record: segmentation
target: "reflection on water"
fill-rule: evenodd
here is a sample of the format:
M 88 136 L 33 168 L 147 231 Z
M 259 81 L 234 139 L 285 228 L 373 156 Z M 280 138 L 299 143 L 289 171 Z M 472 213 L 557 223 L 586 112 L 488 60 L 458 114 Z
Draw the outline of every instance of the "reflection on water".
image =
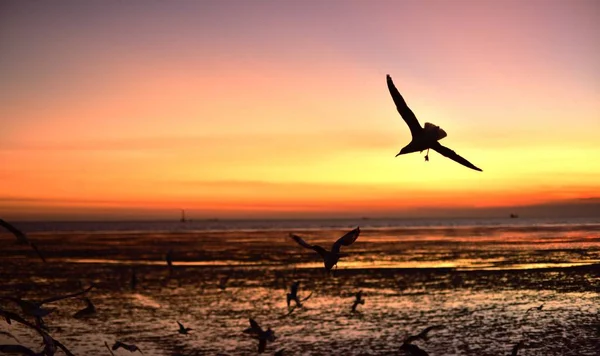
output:
M 257 341 L 240 332 L 247 327 L 249 317 L 274 330 L 279 339 L 267 346 L 267 355 L 283 347 L 291 355 L 361 354 L 381 355 L 398 354 L 402 339 L 431 325 L 445 325 L 443 329 L 432 332 L 429 340 L 415 342 L 432 355 L 507 355 L 518 340 L 525 340 L 522 355 L 600 355 L 600 320 L 598 310 L 600 299 L 600 230 L 597 225 L 532 228 L 489 227 L 365 230 L 330 277 L 324 273 L 318 255 L 298 246 L 287 238 L 287 231 L 136 233 L 54 233 L 32 234 L 51 262 L 43 265 L 23 246 L 8 244 L 1 252 L 0 272 L 4 282 L 0 296 L 18 293 L 27 298 L 38 299 L 79 289 L 79 282 L 97 285 L 87 296 L 96 304 L 97 314 L 89 319 L 75 319 L 71 316 L 85 305 L 79 300 L 64 300 L 51 304 L 57 310 L 46 318 L 51 333 L 78 355 L 106 355 L 104 340 L 111 344 L 116 340 L 136 344 L 147 355 L 248 355 L 256 352 Z M 0 330 L 9 331 L 31 348 L 40 349 L 38 337 L 18 325 L 0 322 Z M 301 281 L 299 296 L 313 296 L 287 316 L 286 293 L 292 281 Z M 296 232 L 306 235 L 311 242 L 329 246 L 341 230 L 308 230 Z M 366 302 L 354 313 L 349 312 L 357 290 L 362 290 Z M 174 268 L 170 273 L 163 258 L 168 249 L 173 249 Z M 194 329 L 187 335 L 178 334 L 177 320 Z M 134 267 L 138 282 L 134 290 L 129 286 Z M 1 307 L 19 311 L 10 302 L 0 301 Z M 0 344 L 16 342 L 0 334 Z M 544 303 L 544 309 L 525 312 Z M 121 350 L 116 355 L 130 354 Z

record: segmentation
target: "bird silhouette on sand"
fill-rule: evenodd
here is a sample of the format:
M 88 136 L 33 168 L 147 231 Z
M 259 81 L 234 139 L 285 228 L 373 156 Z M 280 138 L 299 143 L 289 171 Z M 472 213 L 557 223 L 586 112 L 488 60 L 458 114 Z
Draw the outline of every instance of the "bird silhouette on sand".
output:
M 467 167 L 479 171 L 483 171 L 459 155 L 454 151 L 437 142 L 447 136 L 446 132 L 438 126 L 432 124 L 427 122 L 422 128 L 418 120 L 401 95 L 395 86 L 391 77 L 387 74 L 387 85 L 397 109 L 401 116 L 407 124 L 410 130 L 412 138 L 410 143 L 403 148 L 396 156 L 416 152 L 420 152 L 428 150 L 424 160 L 429 161 L 429 149 L 433 149 L 444 156 L 449 158 Z

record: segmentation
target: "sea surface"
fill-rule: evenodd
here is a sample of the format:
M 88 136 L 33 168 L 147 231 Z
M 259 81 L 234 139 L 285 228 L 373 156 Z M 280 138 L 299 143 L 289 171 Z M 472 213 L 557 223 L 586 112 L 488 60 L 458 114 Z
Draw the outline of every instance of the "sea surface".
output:
M 267 356 L 283 348 L 286 355 L 406 355 L 399 349 L 405 338 L 435 324 L 444 327 L 430 332 L 428 339 L 413 342 L 431 355 L 509 355 L 516 342 L 524 342 L 518 355 L 600 355 L 600 217 L 593 219 L 451 219 L 257 220 L 155 221 L 119 222 L 16 222 L 42 252 L 48 261 L 44 264 L 29 247 L 16 244 L 14 236 L 0 231 L 0 297 L 13 296 L 36 300 L 78 291 L 92 284 L 96 286 L 86 295 L 96 305 L 97 314 L 81 320 L 71 316 L 86 304 L 77 297 L 44 305 L 55 310 L 44 319 L 50 334 L 77 355 L 111 355 L 103 343 L 113 344 L 117 340 L 137 345 L 146 355 L 256 355 L 258 342 L 242 332 L 253 317 L 263 328 L 272 327 L 278 339 L 267 345 Z M 327 274 L 318 255 L 289 239 L 289 232 L 303 236 L 307 242 L 328 248 L 338 237 L 359 225 L 362 234 L 354 244 L 341 250 L 347 254 L 331 274 Z M 0 331 L 10 332 L 24 345 L 41 352 L 41 337 L 17 324 L 0 321 Z M 300 281 L 300 297 L 309 297 L 302 308 L 287 309 L 286 292 L 294 281 Z M 355 292 L 362 290 L 365 304 L 350 312 Z M 22 314 L 18 306 L 0 298 L 0 308 Z M 187 335 L 178 334 L 177 320 L 193 330 Z M 0 333 L 0 344 L 13 344 L 18 342 Z M 174 267 L 168 267 L 164 256 L 170 249 Z M 114 355 L 131 355 L 120 349 Z M 132 285 L 133 274 L 138 282 Z

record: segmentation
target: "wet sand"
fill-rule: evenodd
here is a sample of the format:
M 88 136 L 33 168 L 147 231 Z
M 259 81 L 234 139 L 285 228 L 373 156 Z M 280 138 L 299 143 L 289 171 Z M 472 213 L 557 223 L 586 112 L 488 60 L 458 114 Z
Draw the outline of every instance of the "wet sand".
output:
M 585 226 L 433 228 L 429 229 L 366 229 L 355 244 L 346 250 L 351 255 L 341 261 L 331 277 L 325 274 L 317 255 L 301 248 L 286 237 L 289 230 L 284 231 L 63 233 L 30 233 L 49 261 L 43 265 L 27 247 L 13 244 L 9 235 L 3 234 L 0 271 L 3 281 L 1 295 L 20 294 L 25 298 L 37 299 L 78 290 L 79 282 L 97 285 L 87 296 L 96 304 L 97 314 L 89 319 L 77 320 L 71 315 L 86 305 L 77 299 L 59 301 L 50 305 L 58 309 L 45 319 L 51 334 L 77 355 L 109 355 L 103 344 L 118 340 L 136 344 L 148 355 L 245 355 L 257 353 L 257 342 L 240 332 L 247 327 L 249 316 L 274 329 L 278 339 L 267 346 L 267 355 L 284 347 L 290 355 L 376 355 L 403 354 L 399 349 L 403 339 L 431 325 L 445 325 L 444 329 L 432 331 L 429 340 L 414 342 L 432 355 L 508 355 L 516 341 L 525 341 L 520 355 L 600 355 L 600 232 L 600 225 Z M 301 281 L 300 296 L 313 294 L 303 308 L 294 310 L 288 317 L 285 301 L 286 290 L 293 281 Z M 328 246 L 343 230 L 294 231 L 312 242 Z M 2 323 L 0 330 L 10 331 L 29 347 L 40 349 L 38 337 L 18 325 Z M 359 313 L 350 313 L 354 293 L 362 289 L 366 303 L 358 307 Z M 163 257 L 169 249 L 173 249 L 174 269 L 170 274 Z M 177 334 L 177 320 L 193 329 L 188 336 Z M 133 267 L 139 280 L 136 288 L 131 290 L 130 281 Z M 219 279 L 229 276 L 225 290 L 219 289 Z M 0 301 L 3 308 L 18 311 L 10 302 Z M 15 343 L 1 335 L 0 343 Z M 543 310 L 526 311 L 543 303 Z M 127 351 L 119 350 L 114 355 L 127 355 Z

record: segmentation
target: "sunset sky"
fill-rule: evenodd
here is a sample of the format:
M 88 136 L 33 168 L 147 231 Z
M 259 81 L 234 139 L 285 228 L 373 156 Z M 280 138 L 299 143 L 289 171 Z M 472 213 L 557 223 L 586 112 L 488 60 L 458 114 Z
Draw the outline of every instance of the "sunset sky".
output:
M 594 0 L 416 1 L 200 1 L 2 1 L 0 7 L 0 217 L 7 219 L 51 219 L 177 217 L 182 207 L 193 217 L 350 216 L 394 216 L 417 208 L 518 206 L 600 196 L 600 2 Z M 438 124 L 449 134 L 442 142 L 484 170 L 472 171 L 432 151 L 428 163 L 420 153 L 394 157 L 410 140 L 410 131 L 397 112 L 386 86 L 385 75 L 389 73 L 420 121 Z

